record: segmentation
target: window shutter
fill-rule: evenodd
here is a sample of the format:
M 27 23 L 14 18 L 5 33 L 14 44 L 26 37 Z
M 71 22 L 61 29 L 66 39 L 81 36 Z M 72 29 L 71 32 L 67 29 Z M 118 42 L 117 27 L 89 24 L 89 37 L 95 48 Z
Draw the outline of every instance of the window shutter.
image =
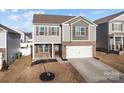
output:
M 49 34 L 49 27 L 47 27 L 47 37 Z
M 45 28 L 45 34 L 47 37 L 47 25 Z
M 88 27 L 86 27 L 86 35 L 88 35 Z
M 112 24 L 112 31 L 114 31 L 114 24 Z
M 49 26 L 49 35 L 51 35 L 51 30 Z
M 59 36 L 59 27 L 57 27 L 57 36 Z
M 37 25 L 36 30 L 36 35 L 39 35 L 39 27 Z
M 73 27 L 73 29 L 71 31 L 73 32 L 73 36 L 75 36 L 76 28 L 77 27 Z
M 38 53 L 38 45 L 36 45 L 35 49 L 36 47 L 36 51 L 34 52 Z
M 123 27 L 121 23 L 121 32 L 123 29 Z

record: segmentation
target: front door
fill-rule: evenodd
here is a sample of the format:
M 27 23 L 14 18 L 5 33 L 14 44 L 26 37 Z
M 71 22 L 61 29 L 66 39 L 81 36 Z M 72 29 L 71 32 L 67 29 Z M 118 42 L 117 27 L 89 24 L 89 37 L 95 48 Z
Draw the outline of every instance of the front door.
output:
M 115 44 L 116 50 L 120 51 L 121 49 L 122 51 L 122 44 L 121 37 L 115 37 L 115 42 L 116 46 Z
M 60 45 L 54 45 L 55 57 L 57 57 L 55 58 L 60 57 L 61 53 L 60 49 Z

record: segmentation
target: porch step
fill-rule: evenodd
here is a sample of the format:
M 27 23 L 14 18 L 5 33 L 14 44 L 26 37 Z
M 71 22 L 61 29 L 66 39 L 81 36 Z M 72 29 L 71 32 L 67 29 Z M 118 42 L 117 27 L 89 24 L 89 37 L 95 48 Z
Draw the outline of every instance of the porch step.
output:
M 56 58 L 56 59 L 60 64 L 67 63 L 68 63 L 68 61 L 64 61 L 60 58 Z

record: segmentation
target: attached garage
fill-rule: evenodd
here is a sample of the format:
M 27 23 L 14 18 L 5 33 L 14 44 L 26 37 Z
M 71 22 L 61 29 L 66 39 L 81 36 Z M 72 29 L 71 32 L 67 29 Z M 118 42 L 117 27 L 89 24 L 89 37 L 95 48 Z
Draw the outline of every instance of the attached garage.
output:
M 66 46 L 66 58 L 69 59 L 76 58 L 80 58 L 93 57 L 93 46 L 91 45 L 87 46 Z

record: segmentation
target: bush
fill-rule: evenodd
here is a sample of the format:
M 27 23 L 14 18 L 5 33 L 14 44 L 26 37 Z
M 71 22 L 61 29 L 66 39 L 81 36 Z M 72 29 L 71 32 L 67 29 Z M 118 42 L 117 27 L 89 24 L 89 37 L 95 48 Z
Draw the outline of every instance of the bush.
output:
M 6 61 L 4 59 L 2 67 L 2 71 L 4 71 L 8 69 L 8 65 Z

